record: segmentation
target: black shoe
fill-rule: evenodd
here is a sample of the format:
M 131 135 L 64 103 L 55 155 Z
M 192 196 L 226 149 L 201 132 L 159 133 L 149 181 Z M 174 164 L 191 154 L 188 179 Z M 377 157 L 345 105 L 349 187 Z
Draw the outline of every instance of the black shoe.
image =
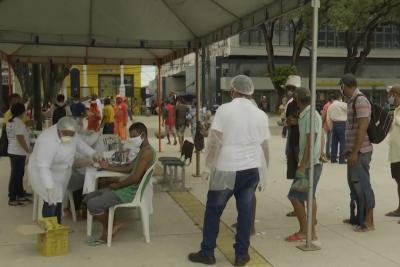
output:
M 9 201 L 8 204 L 10 206 L 25 206 L 25 204 L 24 203 L 17 200 L 13 201 Z
M 340 164 L 346 164 L 348 163 L 344 160 L 340 160 L 339 163 Z
M 334 164 L 338 162 L 337 160 L 331 160 L 331 163 Z
M 196 253 L 190 253 L 188 256 L 189 261 L 197 263 L 202 263 L 208 265 L 214 265 L 216 262 L 215 256 L 206 256 L 201 252 L 203 251 L 200 251 Z
M 33 196 L 33 194 L 25 192 L 20 196 L 17 197 L 22 198 L 32 198 Z
M 250 257 L 249 254 L 244 255 L 246 256 L 236 257 L 234 266 L 244 266 L 250 261 Z

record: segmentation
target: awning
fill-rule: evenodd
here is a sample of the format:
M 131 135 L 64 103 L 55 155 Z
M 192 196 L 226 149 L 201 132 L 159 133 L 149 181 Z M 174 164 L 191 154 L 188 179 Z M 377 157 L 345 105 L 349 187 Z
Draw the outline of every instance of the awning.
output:
M 306 4 L 310 0 L 170 0 L 16 0 L 0 0 L 0 51 L 12 60 L 43 63 L 51 61 L 55 63 L 85 64 L 156 64 L 159 60 L 163 63 L 187 54 L 200 45 L 206 45 L 225 39 L 242 31 L 256 26 L 268 19 L 278 17 Z

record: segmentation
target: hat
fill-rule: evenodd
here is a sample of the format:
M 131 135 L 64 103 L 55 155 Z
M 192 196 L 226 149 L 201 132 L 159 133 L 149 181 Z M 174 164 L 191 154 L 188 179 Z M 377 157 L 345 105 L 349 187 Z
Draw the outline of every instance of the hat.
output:
M 301 87 L 301 77 L 297 75 L 289 75 L 286 81 L 285 86 L 290 86 L 297 87 L 295 88 Z
M 347 73 L 340 79 L 339 84 L 340 85 L 345 85 L 351 87 L 357 87 L 357 81 L 356 77 L 352 74 L 351 73 Z
M 400 84 L 395 84 L 393 85 L 388 87 L 388 88 L 390 87 L 389 92 L 392 93 L 392 92 L 395 93 L 400 94 Z

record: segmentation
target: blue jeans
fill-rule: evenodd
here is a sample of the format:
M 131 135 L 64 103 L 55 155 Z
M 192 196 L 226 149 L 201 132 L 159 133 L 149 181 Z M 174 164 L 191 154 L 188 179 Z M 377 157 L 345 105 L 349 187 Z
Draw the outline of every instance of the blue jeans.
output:
M 103 130 L 103 134 L 114 134 L 114 123 L 105 123 L 104 126 Z
M 328 131 L 327 134 L 326 142 L 325 147 L 325 153 L 328 158 L 332 157 L 331 156 L 331 152 L 332 136 L 332 131 Z
M 9 184 L 9 201 L 16 201 L 18 197 L 22 197 L 24 194 L 23 183 L 23 179 L 25 171 L 25 164 L 26 156 L 9 154 L 10 161 L 11 165 L 11 170 Z
M 344 121 L 339 121 L 337 122 L 333 122 L 332 137 L 331 155 L 330 157 L 332 162 L 338 161 L 337 160 L 338 147 L 340 143 L 340 148 L 339 161 L 343 162 L 345 159 L 345 154 L 344 156 L 345 150 L 345 136 L 346 122 Z
M 365 209 L 373 209 L 375 206 L 375 199 L 373 190 L 370 181 L 370 176 L 369 171 L 372 152 L 367 153 L 359 153 L 357 163 L 352 166 L 347 168 L 348 182 L 350 190 L 350 196 L 351 200 L 350 205 L 350 218 L 357 221 L 357 225 L 364 225 L 365 215 Z M 357 216 L 354 210 L 356 204 L 357 208 Z
M 237 171 L 235 185 L 233 190 L 228 189 L 217 191 L 208 191 L 207 201 L 203 229 L 203 241 L 201 245 L 202 253 L 207 256 L 213 256 L 216 245 L 216 241 L 219 231 L 220 218 L 225 207 L 229 199 L 234 195 L 236 199 L 236 205 L 238 214 L 237 221 L 237 225 L 236 244 L 234 245 L 236 257 L 242 257 L 247 255 L 250 242 L 250 236 L 253 214 L 253 197 L 259 181 L 258 169 L 247 169 L 249 170 Z
M 42 215 L 44 218 L 47 217 L 57 217 L 57 220 L 59 224 L 61 224 L 62 214 L 62 203 L 58 203 L 55 205 L 50 205 L 46 202 L 43 203 Z

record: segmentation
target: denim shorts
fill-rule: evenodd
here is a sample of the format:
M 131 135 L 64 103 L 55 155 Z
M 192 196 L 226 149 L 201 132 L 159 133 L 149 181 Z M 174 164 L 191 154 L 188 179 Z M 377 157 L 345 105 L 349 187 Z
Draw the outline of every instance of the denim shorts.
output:
M 322 164 L 316 164 L 315 166 L 314 164 L 314 169 L 313 188 L 313 198 L 315 198 L 316 189 L 322 172 Z M 291 188 L 288 194 L 288 198 L 291 199 L 295 199 L 301 201 L 307 201 L 308 199 L 308 192 L 300 192 L 295 190 Z M 306 169 L 306 174 L 305 172 L 306 177 L 309 177 L 309 169 Z M 294 179 L 292 185 L 296 180 L 297 179 Z

